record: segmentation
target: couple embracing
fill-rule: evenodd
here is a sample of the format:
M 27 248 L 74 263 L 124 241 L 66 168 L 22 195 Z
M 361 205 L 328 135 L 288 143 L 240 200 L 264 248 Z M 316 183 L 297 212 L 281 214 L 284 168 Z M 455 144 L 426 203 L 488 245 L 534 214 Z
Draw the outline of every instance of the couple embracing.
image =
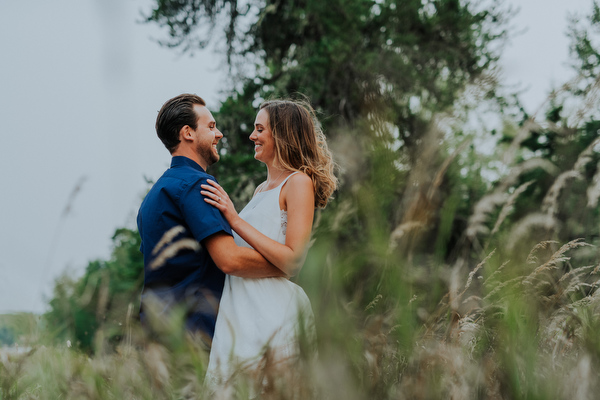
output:
M 311 335 L 314 328 L 310 303 L 304 291 L 288 279 L 299 271 L 304 261 L 311 234 L 315 207 L 325 207 L 337 184 L 333 171 L 333 162 L 324 137 L 311 106 L 303 102 L 283 100 L 267 101 L 260 106 L 250 139 L 255 145 L 255 158 L 267 166 L 267 180 L 257 187 L 251 200 L 238 215 L 226 192 L 206 171 L 209 166 L 219 160 L 218 143 L 223 136 L 203 99 L 193 94 L 182 94 L 166 102 L 158 113 L 156 124 L 157 134 L 172 156 L 171 166 L 149 191 L 140 208 L 137 219 L 145 268 L 140 316 L 142 323 L 150 328 L 149 303 L 154 304 L 152 317 L 166 318 L 175 306 L 185 309 L 185 327 L 211 349 L 206 382 L 214 388 L 223 385 L 238 371 L 259 376 L 265 352 L 269 351 L 269 363 L 283 363 L 299 355 L 297 337 L 300 328 Z M 165 242 L 196 244 L 180 246 L 166 256 Z

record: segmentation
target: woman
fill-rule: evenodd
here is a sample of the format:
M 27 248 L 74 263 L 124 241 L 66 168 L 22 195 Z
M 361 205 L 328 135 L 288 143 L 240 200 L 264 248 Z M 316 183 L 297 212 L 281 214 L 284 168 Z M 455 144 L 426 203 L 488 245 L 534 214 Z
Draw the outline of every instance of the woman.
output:
M 256 117 L 254 130 L 250 136 L 255 145 L 255 158 L 267 166 L 267 180 L 257 187 L 253 198 L 238 215 L 226 192 L 216 183 L 209 181 L 212 186 L 202 185 L 205 201 L 219 209 L 224 215 L 235 232 L 234 237 L 237 244 L 252 247 L 258 251 L 269 261 L 291 277 L 298 273 L 304 261 L 312 227 L 315 207 L 324 208 L 338 183 L 333 173 L 333 162 L 323 134 L 309 105 L 298 101 L 276 100 L 263 103 Z M 215 329 L 207 375 L 208 383 L 217 384 L 226 382 L 234 372 L 242 370 L 246 373 L 260 372 L 266 359 L 270 363 L 283 362 L 297 355 L 297 332 L 303 328 L 309 333 L 313 332 L 313 316 L 308 298 L 300 287 L 284 278 L 246 279 L 227 275 Z

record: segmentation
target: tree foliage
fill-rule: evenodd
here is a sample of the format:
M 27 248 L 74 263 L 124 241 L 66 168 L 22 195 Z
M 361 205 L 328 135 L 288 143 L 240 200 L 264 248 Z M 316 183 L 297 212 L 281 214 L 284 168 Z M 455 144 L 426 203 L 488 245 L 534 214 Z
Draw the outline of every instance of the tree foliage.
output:
M 419 0 L 399 1 L 338 0 L 326 2 L 316 0 L 249 2 L 225 1 L 189 1 L 157 1 L 148 21 L 169 27 L 167 45 L 182 47 L 184 51 L 205 46 L 212 37 L 202 30 L 217 31 L 217 15 L 228 21 L 225 34 L 229 67 L 238 80 L 216 116 L 225 135 L 222 160 L 213 171 L 240 203 L 246 203 L 256 184 L 264 175 L 251 157 L 252 149 L 247 139 L 251 131 L 257 104 L 263 98 L 294 96 L 297 92 L 307 96 L 318 111 L 326 133 L 335 148 L 343 174 L 338 198 L 356 198 L 367 191 L 378 193 L 376 204 L 353 204 L 359 208 L 354 221 L 347 226 L 355 242 L 364 242 L 364 225 L 376 226 L 368 220 L 379 220 L 388 234 L 398 225 L 414 218 L 415 199 L 423 196 L 431 182 L 424 182 L 418 192 L 408 187 L 412 170 L 438 170 L 446 153 L 440 142 L 440 132 L 431 133 L 430 122 L 434 113 L 448 110 L 469 84 L 483 78 L 493 69 L 506 34 L 505 20 L 509 12 L 496 2 L 484 3 L 486 7 L 456 0 L 423 1 Z M 373 206 L 381 216 L 375 217 L 371 210 Z M 437 185 L 435 189 L 447 189 L 449 185 Z
M 583 77 L 562 96 L 554 96 L 544 119 L 531 116 L 521 107 L 511 113 L 494 80 L 494 70 L 507 33 L 505 24 L 513 12 L 500 2 L 473 2 L 454 0 L 364 1 L 233 1 L 186 0 L 174 2 L 157 1 L 148 21 L 169 27 L 167 44 L 188 51 L 206 46 L 216 35 L 206 35 L 203 29 L 220 32 L 219 21 L 227 21 L 224 32 L 228 66 L 237 80 L 216 116 L 226 136 L 223 161 L 214 170 L 240 203 L 245 203 L 262 175 L 253 160 L 246 137 L 250 134 L 256 105 L 265 98 L 306 95 L 317 109 L 341 168 L 341 187 L 329 211 L 324 214 L 316 233 L 333 241 L 327 253 L 341 264 L 354 265 L 339 277 L 349 297 L 366 301 L 383 289 L 382 266 L 390 264 L 427 265 L 431 258 L 451 265 L 462 260 L 470 263 L 480 258 L 483 251 L 527 222 L 527 218 L 541 210 L 556 224 L 546 223 L 538 235 L 568 242 L 576 234 L 593 235 L 596 229 L 581 195 L 589 189 L 586 183 L 596 176 L 597 155 L 593 151 L 581 172 L 577 161 L 597 137 L 596 124 L 589 112 L 575 122 L 565 116 L 575 97 L 583 104 L 595 93 L 595 69 L 600 60 L 590 32 L 594 30 L 600 15 L 596 2 L 587 28 L 573 23 L 571 33 L 576 67 Z M 486 157 L 468 140 L 474 140 L 467 127 L 469 116 L 459 109 L 468 96 L 479 96 L 479 103 L 490 98 L 505 121 L 497 141 L 491 132 L 478 132 L 479 138 L 497 142 L 498 152 Z M 490 180 L 480 176 L 494 164 L 498 175 Z M 454 123 L 444 129 L 440 121 L 444 114 L 453 116 Z M 499 207 L 507 198 L 515 204 Z M 578 220 L 567 230 L 572 215 Z M 392 258 L 380 257 L 391 249 Z M 569 176 L 580 174 L 571 185 Z M 474 95 L 468 91 L 474 87 L 480 92 Z M 507 152 L 502 161 L 496 154 Z
M 129 319 L 137 315 L 139 308 L 139 298 L 143 281 L 143 259 L 139 251 L 140 241 L 139 235 L 136 231 L 125 228 L 118 228 L 113 237 L 113 251 L 109 260 L 96 260 L 89 263 L 83 276 L 77 280 L 66 274 L 56 281 L 53 296 L 49 303 L 50 309 L 44 316 L 49 329 L 51 339 L 65 342 L 69 340 L 75 345 L 86 351 L 94 350 L 96 338 L 101 342 L 105 339 L 120 340 Z M 102 328 L 102 338 L 98 338 L 96 333 Z
M 490 69 L 499 56 L 498 41 L 505 37 L 504 22 L 505 12 L 492 1 L 486 9 L 476 10 L 474 5 L 456 0 L 423 1 L 419 0 L 400 1 L 340 0 L 325 2 L 316 0 L 249 2 L 241 4 L 237 1 L 188 0 L 184 1 L 158 1 L 148 20 L 169 27 L 169 46 L 183 46 L 184 50 L 205 46 L 213 35 L 197 33 L 208 25 L 211 33 L 220 14 L 229 20 L 226 30 L 228 60 L 233 72 L 241 76 L 245 103 L 257 97 L 284 96 L 299 92 L 309 97 L 317 109 L 324 113 L 326 126 L 345 126 L 372 113 L 380 113 L 383 106 L 394 113 L 388 120 L 398 126 L 403 140 L 409 144 L 417 140 L 409 136 L 418 116 L 417 108 L 432 111 L 442 110 L 451 105 L 465 85 Z

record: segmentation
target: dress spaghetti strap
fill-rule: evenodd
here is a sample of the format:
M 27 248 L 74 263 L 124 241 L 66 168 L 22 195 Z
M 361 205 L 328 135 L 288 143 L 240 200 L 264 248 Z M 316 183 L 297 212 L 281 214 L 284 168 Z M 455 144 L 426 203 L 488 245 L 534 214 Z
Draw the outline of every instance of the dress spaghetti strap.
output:
M 284 179 L 280 185 L 277 185 L 282 187 L 285 183 L 286 183 L 289 178 L 296 174 L 300 173 L 300 171 L 296 171 L 294 172 Z

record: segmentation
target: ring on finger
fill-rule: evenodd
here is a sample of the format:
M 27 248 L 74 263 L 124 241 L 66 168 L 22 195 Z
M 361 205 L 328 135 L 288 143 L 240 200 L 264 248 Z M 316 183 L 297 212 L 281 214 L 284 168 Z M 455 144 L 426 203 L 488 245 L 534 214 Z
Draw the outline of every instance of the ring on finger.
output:
M 217 202 L 220 202 L 221 198 L 220 196 L 217 196 Z

